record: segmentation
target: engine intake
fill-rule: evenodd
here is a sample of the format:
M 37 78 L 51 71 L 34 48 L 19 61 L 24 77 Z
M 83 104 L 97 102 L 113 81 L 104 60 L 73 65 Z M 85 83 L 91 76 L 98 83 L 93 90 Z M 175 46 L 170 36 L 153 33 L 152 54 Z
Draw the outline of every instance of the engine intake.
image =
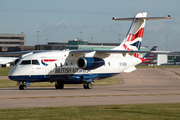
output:
M 86 70 L 92 70 L 102 66 L 105 64 L 104 60 L 100 58 L 94 57 L 82 57 L 78 59 L 77 64 L 79 68 Z

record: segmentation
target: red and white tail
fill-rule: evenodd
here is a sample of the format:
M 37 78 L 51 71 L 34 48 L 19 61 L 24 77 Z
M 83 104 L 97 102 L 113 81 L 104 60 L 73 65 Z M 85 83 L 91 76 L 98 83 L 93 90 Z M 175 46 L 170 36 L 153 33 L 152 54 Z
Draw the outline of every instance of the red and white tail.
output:
M 132 20 L 132 23 L 128 32 L 125 38 L 121 44 L 120 45 L 120 46 L 114 48 L 113 50 L 140 50 L 142 39 L 144 31 L 144 27 L 145 27 L 146 20 L 152 20 L 165 19 L 169 19 L 173 18 L 171 16 L 165 17 L 147 17 L 147 13 L 145 12 L 141 13 L 138 13 L 135 17 L 131 18 L 114 18 L 113 16 L 113 20 Z M 133 55 L 136 57 L 137 57 L 140 55 L 136 53 L 136 54 Z
M 153 58 L 155 54 L 156 53 L 148 53 L 143 56 L 143 58 L 147 59 L 141 63 L 143 64 L 151 64 L 153 62 Z M 153 46 L 150 51 L 156 51 L 157 47 L 158 46 Z
M 142 19 L 145 18 L 146 18 L 147 14 L 148 13 L 139 13 L 133 18 L 114 18 L 114 20 L 132 20 L 132 23 L 128 32 L 125 39 L 123 41 L 118 47 L 114 48 L 116 50 L 140 50 L 140 48 L 141 44 L 144 31 L 144 30 L 146 19 Z M 140 56 L 136 53 L 136 54 L 133 55 L 136 57 Z

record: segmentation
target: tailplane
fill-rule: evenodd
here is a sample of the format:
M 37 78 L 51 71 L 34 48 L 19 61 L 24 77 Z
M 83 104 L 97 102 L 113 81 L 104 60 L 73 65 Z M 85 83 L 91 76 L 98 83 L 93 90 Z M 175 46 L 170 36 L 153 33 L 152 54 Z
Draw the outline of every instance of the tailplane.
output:
M 113 50 L 140 50 L 142 40 L 144 31 L 144 27 L 145 27 L 146 20 L 152 20 L 165 19 L 169 19 L 173 18 L 171 16 L 165 17 L 147 17 L 147 13 L 145 12 L 141 13 L 138 13 L 135 17 L 131 18 L 114 18 L 113 16 L 112 20 L 131 20 L 132 22 L 132 23 L 128 32 L 125 38 L 121 44 L 120 45 L 120 46 L 114 48 Z M 136 53 L 135 52 L 134 56 L 137 57 L 140 55 Z
M 113 49 L 128 50 L 140 50 L 140 48 L 141 44 L 144 31 L 144 30 L 146 19 L 140 19 L 142 18 L 146 18 L 147 14 L 148 13 L 139 13 L 133 18 L 126 18 L 118 19 L 114 18 L 113 20 L 132 20 L 132 23 L 128 32 L 125 39 L 123 41 L 120 46 L 119 46 Z M 134 54 L 134 56 L 138 57 L 138 54 Z

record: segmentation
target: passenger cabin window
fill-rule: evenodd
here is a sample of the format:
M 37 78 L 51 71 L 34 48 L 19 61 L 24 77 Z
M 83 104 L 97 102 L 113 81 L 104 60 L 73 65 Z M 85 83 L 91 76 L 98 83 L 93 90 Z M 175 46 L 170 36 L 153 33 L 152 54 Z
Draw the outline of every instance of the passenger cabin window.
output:
M 41 64 L 37 61 L 39 60 L 32 60 L 32 64 L 35 65 L 39 65 Z
M 19 64 L 22 65 L 31 65 L 31 60 L 24 60 Z
M 108 63 L 110 67 L 110 62 L 108 62 Z

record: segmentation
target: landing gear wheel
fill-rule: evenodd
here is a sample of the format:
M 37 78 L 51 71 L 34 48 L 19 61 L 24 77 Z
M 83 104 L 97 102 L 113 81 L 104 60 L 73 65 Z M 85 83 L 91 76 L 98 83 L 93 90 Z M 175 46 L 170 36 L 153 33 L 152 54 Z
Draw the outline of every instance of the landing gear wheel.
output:
M 24 90 L 28 87 L 26 85 L 19 85 L 19 90 Z
M 92 83 L 88 83 L 88 89 L 92 89 Z
M 92 89 L 92 83 L 84 83 L 83 85 L 84 89 Z
M 63 89 L 64 88 L 64 84 L 61 84 L 57 82 L 56 84 L 55 82 L 55 88 L 58 89 Z
M 84 89 L 88 89 L 88 86 L 85 82 L 83 85 Z

